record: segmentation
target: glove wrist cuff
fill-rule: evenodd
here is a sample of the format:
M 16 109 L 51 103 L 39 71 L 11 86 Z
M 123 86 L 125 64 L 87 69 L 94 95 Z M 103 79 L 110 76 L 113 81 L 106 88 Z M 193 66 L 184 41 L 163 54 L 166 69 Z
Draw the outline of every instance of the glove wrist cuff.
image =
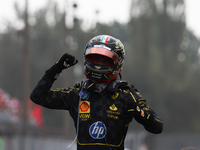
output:
M 44 72 L 50 77 L 54 79 L 57 79 L 59 74 L 63 71 L 60 69 L 59 68 L 56 64 L 54 65 L 49 69 L 45 71 L 47 72 Z

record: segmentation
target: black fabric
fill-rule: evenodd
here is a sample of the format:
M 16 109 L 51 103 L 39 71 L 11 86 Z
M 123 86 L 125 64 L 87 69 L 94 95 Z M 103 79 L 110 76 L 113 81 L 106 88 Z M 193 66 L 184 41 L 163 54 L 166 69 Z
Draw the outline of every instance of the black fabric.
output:
M 60 74 L 62 71 L 63 70 L 58 69 L 56 65 L 57 64 L 53 65 L 50 69 L 46 70 L 46 74 L 51 78 L 55 80 L 56 79 L 56 75 Z
M 117 79 L 115 80 L 110 81 L 107 87 L 107 90 L 116 92 L 117 91 L 119 87 L 128 87 L 128 85 L 127 81 Z

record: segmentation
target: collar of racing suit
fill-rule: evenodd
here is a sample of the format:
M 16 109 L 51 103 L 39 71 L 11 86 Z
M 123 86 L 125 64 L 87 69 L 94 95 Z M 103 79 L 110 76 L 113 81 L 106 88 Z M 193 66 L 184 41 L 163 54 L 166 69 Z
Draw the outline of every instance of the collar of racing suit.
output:
M 83 84 L 83 90 L 94 90 L 96 92 L 100 93 L 104 90 L 107 89 L 105 90 L 116 92 L 118 88 L 124 86 L 128 86 L 128 85 L 127 81 L 122 80 L 118 79 L 113 80 L 109 82 L 99 83 L 94 83 L 96 82 L 89 79 L 86 79 L 84 83 Z

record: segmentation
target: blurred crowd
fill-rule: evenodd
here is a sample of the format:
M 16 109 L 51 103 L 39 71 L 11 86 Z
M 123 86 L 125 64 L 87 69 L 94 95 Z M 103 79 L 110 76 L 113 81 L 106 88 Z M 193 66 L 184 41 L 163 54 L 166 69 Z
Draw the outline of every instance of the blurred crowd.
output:
M 1 89 L 0 90 L 0 122 L 2 123 L 19 124 L 20 122 L 21 117 L 23 112 L 22 105 L 21 101 L 18 98 L 10 96 L 11 95 Z M 43 119 L 42 110 L 41 106 L 35 104 L 29 100 L 27 100 L 27 109 L 29 125 L 35 126 L 38 127 L 42 127 L 43 123 Z
M 22 112 L 22 109 L 20 101 L 15 97 L 11 97 L 9 94 L 4 91 L 5 90 L 0 89 L 0 120 L 1 122 L 5 121 L 6 122 L 11 121 L 13 123 L 18 123 L 19 121 L 20 116 Z

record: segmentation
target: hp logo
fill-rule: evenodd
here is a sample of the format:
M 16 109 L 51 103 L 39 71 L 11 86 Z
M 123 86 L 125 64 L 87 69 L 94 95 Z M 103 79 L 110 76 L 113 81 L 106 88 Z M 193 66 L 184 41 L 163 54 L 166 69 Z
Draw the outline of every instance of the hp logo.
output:
M 101 139 L 105 137 L 106 133 L 106 126 L 101 122 L 99 121 L 94 123 L 90 126 L 89 131 L 89 132 L 92 138 L 97 139 Z

